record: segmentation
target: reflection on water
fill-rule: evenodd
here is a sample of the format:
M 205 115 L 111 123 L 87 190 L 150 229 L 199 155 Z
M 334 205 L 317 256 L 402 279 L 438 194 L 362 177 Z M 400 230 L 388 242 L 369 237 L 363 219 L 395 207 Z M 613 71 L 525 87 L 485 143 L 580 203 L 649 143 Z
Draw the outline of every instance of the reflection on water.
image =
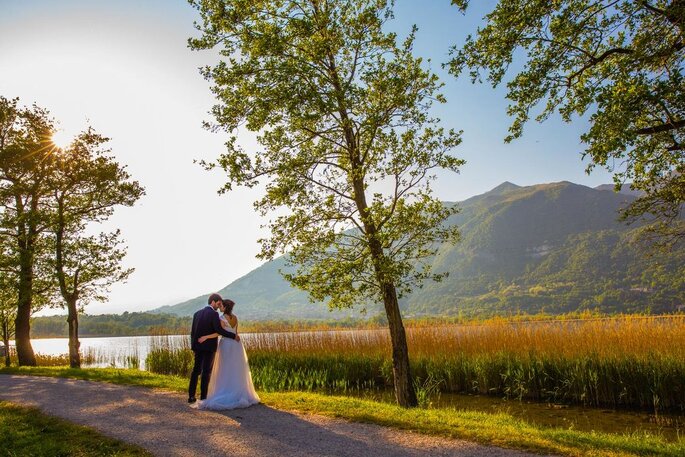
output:
M 535 424 L 545 426 L 568 428 L 584 431 L 594 431 L 612 433 L 623 433 L 646 432 L 662 436 L 666 439 L 674 441 L 681 437 L 685 428 L 685 416 L 663 415 L 655 416 L 642 412 L 587 408 L 572 406 L 553 405 L 542 403 L 522 402 L 491 397 L 443 393 L 432 399 L 432 407 L 447 407 L 465 410 L 497 413 L 502 412 Z M 95 367 L 118 367 L 122 368 L 137 367 L 145 370 L 145 359 L 151 348 L 160 337 L 147 336 L 129 337 L 80 338 L 82 353 L 94 355 Z M 62 338 L 31 340 L 35 352 L 48 355 L 58 355 L 68 353 L 68 338 Z M 395 402 L 392 391 L 363 391 L 355 394 L 360 397 L 389 402 Z M 188 344 L 188 335 L 176 335 L 165 337 L 172 346 Z M 254 335 L 246 333 L 240 336 L 247 342 Z
M 631 411 L 617 411 L 608 409 L 588 408 L 511 400 L 506 400 L 481 396 L 474 396 L 447 394 L 442 394 L 439 402 L 440 406 L 448 406 L 461 409 L 494 412 L 503 412 L 535 424 L 554 427 L 571 428 L 582 431 L 593 431 L 615 433 L 630 433 L 644 431 L 663 436 L 672 441 L 678 440 L 682 435 L 685 424 L 685 418 L 681 416 L 669 415 L 660 415 L 656 417 L 645 412 Z

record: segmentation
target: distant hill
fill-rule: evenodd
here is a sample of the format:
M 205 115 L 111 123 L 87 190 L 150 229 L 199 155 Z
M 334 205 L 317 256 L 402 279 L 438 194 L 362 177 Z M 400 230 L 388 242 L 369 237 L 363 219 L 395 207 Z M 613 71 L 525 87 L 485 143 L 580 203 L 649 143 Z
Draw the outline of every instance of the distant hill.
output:
M 457 244 L 442 244 L 433 261 L 434 270 L 449 272 L 449 277 L 441 283 L 427 282 L 423 287 L 401 301 L 404 314 L 409 316 L 432 315 L 488 315 L 544 311 L 558 313 L 592 308 L 607 312 L 668 312 L 685 302 L 685 253 L 681 250 L 664 255 L 650 257 L 630 242 L 637 229 L 617 221 L 618 210 L 635 199 L 634 195 L 613 192 L 613 187 L 601 186 L 595 189 L 567 182 L 522 187 L 506 182 L 488 192 L 457 203 L 460 212 L 447 221 L 460 227 L 462 238 Z M 236 301 L 241 317 L 251 319 L 290 319 L 339 317 L 359 314 L 356 310 L 339 311 L 331 314 L 323 303 L 310 303 L 305 293 L 289 286 L 278 272 L 286 266 L 282 257 L 262 265 L 218 292 Z M 206 294 L 179 304 L 160 308 L 154 311 L 188 316 L 206 303 Z M 381 312 L 381 306 L 366 304 L 370 314 Z
M 640 197 L 640 196 L 644 195 L 644 192 L 639 190 L 634 190 L 630 188 L 630 184 L 622 184 L 621 188 L 618 193 L 629 195 L 636 197 Z M 615 192 L 615 184 L 603 184 L 594 188 L 598 190 L 603 190 L 613 192 Z
M 310 304 L 306 293 L 290 286 L 282 277 L 279 271 L 285 268 L 285 258 L 281 257 L 266 263 L 218 291 L 221 296 L 235 301 L 238 307 L 237 311 L 243 318 L 258 319 L 283 319 L 304 317 L 311 318 L 326 318 L 347 316 L 356 314 L 350 311 L 331 314 L 323 304 Z M 193 299 L 175 305 L 163 307 L 150 311 L 180 315 L 190 315 L 206 304 L 209 292 Z

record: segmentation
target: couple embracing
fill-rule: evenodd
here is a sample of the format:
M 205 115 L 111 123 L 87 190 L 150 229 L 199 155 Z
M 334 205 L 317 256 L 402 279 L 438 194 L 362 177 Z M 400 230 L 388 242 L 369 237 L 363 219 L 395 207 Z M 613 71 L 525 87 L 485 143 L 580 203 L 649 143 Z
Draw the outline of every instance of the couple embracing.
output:
M 260 399 L 254 389 L 245 351 L 237 331 L 238 324 L 237 318 L 233 313 L 234 301 L 223 298 L 217 294 L 211 294 L 208 300 L 208 305 L 194 314 L 191 333 L 191 348 L 194 353 L 194 365 L 189 382 L 189 403 L 195 403 L 198 377 L 200 377 L 200 401 L 197 408 L 213 410 L 222 410 L 247 407 L 259 403 Z M 222 315 L 217 314 L 217 310 L 221 311 Z

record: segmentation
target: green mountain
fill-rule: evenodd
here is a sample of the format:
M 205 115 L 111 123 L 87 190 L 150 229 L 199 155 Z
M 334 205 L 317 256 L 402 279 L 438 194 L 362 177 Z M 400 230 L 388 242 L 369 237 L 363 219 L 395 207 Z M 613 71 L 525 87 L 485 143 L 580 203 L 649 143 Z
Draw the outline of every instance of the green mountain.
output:
M 669 312 L 685 302 L 685 250 L 679 249 L 666 254 L 650 255 L 632 241 L 639 227 L 627 226 L 617 220 L 618 210 L 636 197 L 627 193 L 615 193 L 605 186 L 595 189 L 567 182 L 522 187 L 506 182 L 490 191 L 456 204 L 461 210 L 447 222 L 459 226 L 462 236 L 457 244 L 443 243 L 433 261 L 434 270 L 450 272 L 448 278 L 438 284 L 430 282 L 400 302 L 406 316 L 435 315 L 485 315 L 546 312 L 558 313 L 587 309 L 598 309 L 605 312 Z M 332 318 L 358 314 L 358 310 L 329 312 L 324 304 L 309 302 L 306 294 L 289 286 L 278 273 L 286 265 L 283 257 L 263 265 L 225 287 L 219 293 L 236 301 L 239 314 L 249 319 Z M 188 316 L 205 304 L 207 294 L 177 305 L 163 307 L 154 311 Z M 371 304 L 366 306 L 370 314 L 381 312 L 381 306 Z
M 236 302 L 236 311 L 242 318 L 257 319 L 322 318 L 340 317 L 346 315 L 353 315 L 352 311 L 331 314 L 323 304 L 311 304 L 306 293 L 292 287 L 283 279 L 279 271 L 286 268 L 285 258 L 281 257 L 266 263 L 218 291 L 223 298 L 230 298 Z M 169 313 L 179 315 L 191 315 L 207 303 L 208 293 L 176 305 L 162 307 L 150 312 Z

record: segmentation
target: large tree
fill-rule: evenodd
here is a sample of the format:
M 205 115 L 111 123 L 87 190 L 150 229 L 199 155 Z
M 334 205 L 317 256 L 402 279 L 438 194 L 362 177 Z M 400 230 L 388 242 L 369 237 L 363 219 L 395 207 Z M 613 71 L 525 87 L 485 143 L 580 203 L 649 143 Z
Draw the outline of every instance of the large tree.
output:
M 54 128 L 54 124 L 47 111 L 36 106 L 19 108 L 17 99 L 10 100 L 0 96 L 0 209 L 0 236 L 9 243 L 16 267 L 17 281 L 17 309 L 15 323 L 15 339 L 19 365 L 36 365 L 36 360 L 30 341 L 30 317 L 36 306 L 35 295 L 39 273 L 37 265 L 41 249 L 45 247 L 44 236 L 49 224 L 45 203 L 51 194 L 46 178 L 53 172 L 55 147 L 51 138 Z
M 575 115 L 589 114 L 590 128 L 580 138 L 588 145 L 584 155 L 592 159 L 588 171 L 598 165 L 613 171 L 617 186 L 630 181 L 632 188 L 646 192 L 623 214 L 630 220 L 640 217 L 655 218 L 650 228 L 672 241 L 685 237 L 685 225 L 682 221 L 685 190 L 685 0 L 500 0 L 474 38 L 469 36 L 463 48 L 454 48 L 449 68 L 457 76 L 468 67 L 474 82 L 484 75 L 496 87 L 506 78 L 510 65 L 519 57 L 525 65 L 507 84 L 510 103 L 508 113 L 514 118 L 507 141 L 520 137 L 532 111 L 541 122 L 556 111 L 569 123 Z M 460 8 L 466 10 L 469 0 L 452 0 Z
M 69 146 L 60 149 L 57 155 L 55 171 L 48 179 L 53 193 L 50 202 L 52 219 L 49 230 L 53 237 L 53 264 L 59 291 L 68 311 L 69 345 L 70 367 L 80 369 L 80 358 L 78 334 L 78 315 L 81 303 L 92 300 L 104 301 L 106 292 L 112 284 L 125 280 L 134 270 L 121 267 L 121 262 L 126 252 L 117 232 L 101 233 L 96 236 L 86 234 L 90 225 L 108 220 L 117 206 L 132 206 L 144 193 L 142 188 L 115 159 L 107 155 L 109 151 L 103 147 L 109 140 L 88 128 L 75 138 Z
M 200 12 L 202 37 L 190 40 L 192 49 L 220 49 L 221 62 L 203 71 L 219 101 L 213 110 L 217 128 L 230 133 L 227 150 L 215 164 L 226 170 L 229 179 L 225 191 L 236 185 L 251 187 L 263 182 L 266 195 L 254 204 L 263 215 L 276 213 L 269 225 L 271 236 L 262 240 L 261 258 L 270 259 L 280 253 L 287 253 L 294 269 L 286 277 L 316 300 L 325 301 L 332 307 L 350 307 L 370 300 L 383 302 L 389 325 L 396 399 L 401 406 L 417 405 L 410 369 L 407 344 L 398 299 L 428 278 L 439 279 L 425 260 L 435 252 L 435 242 L 454 238 L 457 232 L 442 225 L 455 208 L 445 206 L 431 194 L 432 170 L 441 168 L 455 171 L 463 163 L 449 153 L 460 141 L 459 134 L 439 127 L 439 121 L 429 115 L 432 102 L 443 101 L 438 80 L 412 52 L 415 30 L 399 45 L 396 35 L 383 30 L 385 22 L 392 18 L 392 3 L 384 0 L 356 0 L 208 1 L 190 1 Z M 242 127 L 256 134 L 260 147 L 248 152 L 242 149 L 237 136 Z

